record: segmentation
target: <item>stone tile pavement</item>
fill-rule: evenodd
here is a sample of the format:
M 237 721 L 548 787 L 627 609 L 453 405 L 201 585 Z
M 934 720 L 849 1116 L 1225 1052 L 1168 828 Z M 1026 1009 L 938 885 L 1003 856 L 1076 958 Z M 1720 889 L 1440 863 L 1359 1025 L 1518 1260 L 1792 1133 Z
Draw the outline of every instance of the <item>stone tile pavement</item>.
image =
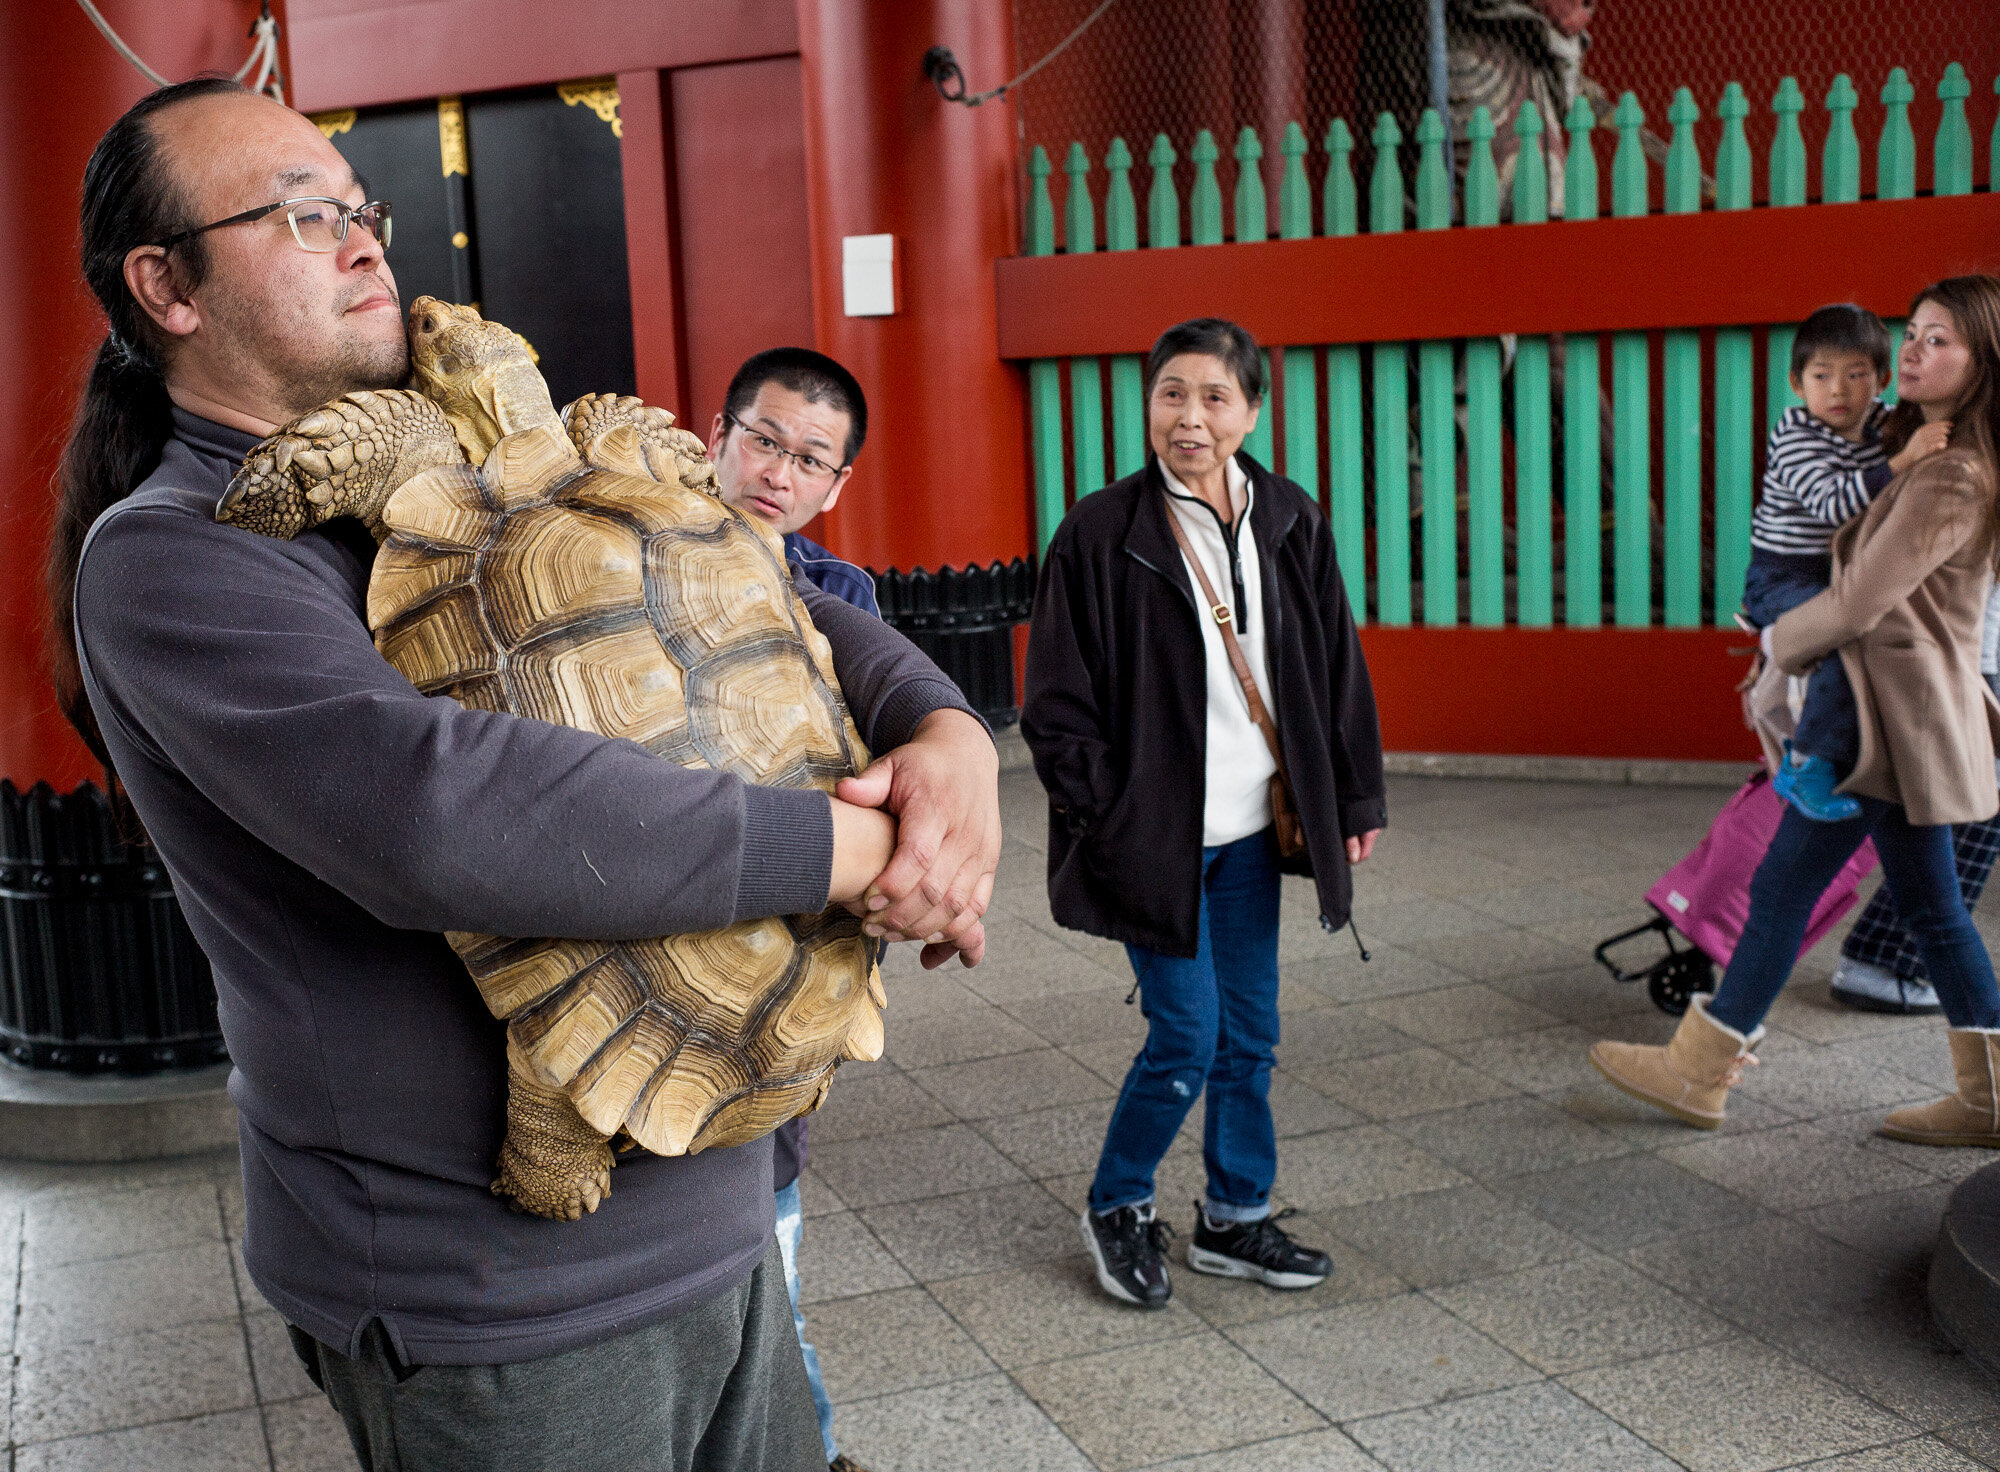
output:
M 1646 915 L 1639 896 L 1704 832 L 1722 792 L 1398 778 L 1389 836 L 1359 879 L 1358 921 L 1375 959 L 1362 965 L 1349 936 L 1323 936 L 1304 885 L 1286 891 L 1278 1192 L 1303 1237 L 1333 1253 L 1337 1276 L 1317 1291 L 1291 1295 L 1177 1271 L 1172 1307 L 1151 1315 L 1102 1300 L 1082 1255 L 1076 1220 L 1116 1085 L 1142 1034 L 1120 948 L 1055 928 L 1043 898 L 1041 796 L 1025 771 L 1003 778 L 1009 834 L 985 967 L 923 974 L 907 954 L 893 959 L 886 1059 L 844 1073 L 813 1129 L 803 1269 L 809 1312 L 848 1450 L 874 1471 L 1503 1472 L 1507 1469 L 1730 1472 L 1808 1466 L 1842 1472 L 2000 1467 L 2000 1385 L 1982 1378 L 1927 1327 L 1922 1279 L 1945 1194 L 1981 1155 L 1896 1145 L 1870 1133 L 1886 1107 L 1933 1095 L 1948 1073 L 1940 1022 L 1857 1016 L 1826 999 L 1833 940 L 1813 953 L 1773 1014 L 1771 1038 L 1718 1136 L 1701 1135 L 1649 1114 L 1596 1080 L 1581 1055 L 1594 1035 L 1663 1040 L 1671 1023 L 1589 964 L 1590 944 Z M 302 1472 L 353 1466 L 344 1438 L 242 1270 L 236 1159 L 223 1155 L 128 1168 L 0 1166 L 0 1257 L 14 1309 L 4 1405 L 15 1472 L 144 1468 Z M 1198 1109 L 1160 1175 L 1163 1207 L 1184 1234 L 1201 1184 Z M 2000 939 L 2000 906 L 1979 918 Z

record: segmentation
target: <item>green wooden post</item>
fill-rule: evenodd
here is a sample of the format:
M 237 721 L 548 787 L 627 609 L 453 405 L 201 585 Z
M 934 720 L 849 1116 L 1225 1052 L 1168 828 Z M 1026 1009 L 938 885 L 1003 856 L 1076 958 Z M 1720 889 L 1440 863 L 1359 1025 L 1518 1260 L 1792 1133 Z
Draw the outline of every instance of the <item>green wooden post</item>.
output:
M 1317 500 L 1319 492 L 1318 461 L 1318 383 L 1314 349 L 1307 347 L 1287 347 L 1283 354 L 1285 450 L 1284 474 Z M 1279 234 L 1282 239 L 1309 238 L 1312 234 L 1311 192 L 1303 161 L 1309 145 L 1301 127 L 1295 122 L 1287 125 L 1280 145 L 1284 162 L 1279 194 Z
M 1947 67 L 1936 93 L 1943 104 L 1940 125 L 1934 143 L 1934 194 L 1940 196 L 1969 194 L 1972 190 L 1973 170 L 1972 139 L 1966 112 L 1966 101 L 1972 91 L 1970 83 L 1960 63 L 1952 62 Z
M 1178 156 L 1166 134 L 1162 132 L 1156 136 L 1147 159 L 1153 171 L 1148 204 L 1148 244 L 1150 248 L 1174 248 L 1180 245 L 1180 207 L 1172 171 Z
M 1702 380 L 1699 332 L 1676 329 L 1665 334 L 1663 357 L 1663 618 L 1668 627 L 1697 627 L 1702 622 Z M 1683 87 L 1674 94 L 1668 115 L 1674 129 L 1665 171 L 1665 212 L 1692 213 L 1700 210 L 1701 169 L 1692 127 L 1701 113 L 1689 89 Z
M 2000 113 L 1997 113 L 1994 127 L 1989 143 L 1989 190 L 2000 194 Z M 2000 77 L 1996 77 L 1994 88 L 1996 96 L 2000 96 Z
M 1240 242 L 1265 240 L 1268 236 L 1267 196 L 1261 170 L 1264 149 L 1253 127 L 1246 126 L 1241 129 L 1234 153 L 1237 164 L 1237 177 L 1234 195 L 1234 239 Z
M 1220 152 L 1212 133 L 1204 128 L 1198 132 L 1190 154 L 1194 167 L 1194 178 L 1189 201 L 1189 241 L 1195 245 L 1220 244 L 1224 239 L 1222 200 L 1215 169 Z
M 1106 484 L 1101 361 L 1094 357 L 1080 357 L 1069 360 L 1070 414 L 1076 496 L 1078 500 Z M 1086 178 L 1091 164 L 1081 142 L 1072 142 L 1064 166 L 1068 181 L 1065 209 L 1065 249 L 1071 255 L 1095 252 L 1096 247 L 1094 207 Z
M 1802 206 L 1806 203 L 1807 181 L 1806 153 L 1798 119 L 1805 105 L 1803 95 L 1794 77 L 1783 77 L 1771 105 L 1778 122 L 1771 149 L 1769 202 L 1772 207 Z M 1783 324 L 1769 327 L 1766 342 L 1766 385 L 1767 429 L 1774 427 L 1786 409 L 1800 401 L 1790 388 L 1789 361 L 1795 326 Z
M 1137 356 L 1123 354 L 1110 359 L 1111 422 L 1113 473 L 1120 479 L 1143 468 L 1145 443 L 1142 371 Z M 1113 139 L 1104 161 L 1109 175 L 1105 205 L 1105 242 L 1107 251 L 1138 249 L 1136 203 L 1130 180 L 1133 158 L 1122 137 Z
M 1327 395 L 1329 470 L 1329 515 L 1342 576 L 1358 621 L 1368 616 L 1361 350 L 1356 343 L 1330 345 L 1327 351 Z M 1354 236 L 1358 230 L 1357 192 L 1352 169 L 1353 137 L 1345 122 L 1337 117 L 1329 125 L 1323 143 L 1330 157 L 1323 189 L 1323 233 L 1328 236 Z
M 1878 145 L 1877 199 L 1908 199 L 1915 195 L 1915 142 L 1908 114 L 1909 104 L 1914 100 L 1915 90 L 1903 68 L 1897 67 L 1892 70 L 1880 96 L 1886 110 L 1883 132 Z
M 1522 627 L 1548 627 L 1553 621 L 1552 453 L 1548 338 L 1523 336 L 1517 342 L 1514 375 L 1516 470 L 1516 619 Z M 1547 221 L 1548 193 L 1543 120 L 1533 100 L 1523 100 L 1512 125 L 1519 141 L 1513 186 L 1512 219 L 1515 224 L 1539 224 Z
M 1715 555 L 1713 623 L 1726 627 L 1733 611 L 1740 605 L 1750 548 L 1749 536 L 1754 478 L 1754 365 L 1752 332 L 1745 328 L 1723 328 L 1715 334 Z M 1717 108 L 1724 127 L 1716 163 L 1717 209 L 1744 210 L 1752 206 L 1751 156 L 1743 125 L 1750 106 L 1740 84 L 1730 82 Z
M 1402 343 L 1376 343 L 1372 347 L 1377 536 L 1377 620 L 1384 625 L 1407 625 L 1411 622 L 1407 357 Z M 1370 187 L 1370 233 L 1397 233 L 1404 228 L 1404 192 L 1396 150 L 1403 136 L 1391 113 L 1381 113 L 1372 137 L 1377 149 Z
M 1501 388 L 1501 344 L 1495 338 L 1469 340 L 1466 346 L 1469 617 L 1475 626 L 1499 626 L 1505 623 L 1505 570 Z M 1489 110 L 1484 105 L 1474 110 L 1467 129 L 1471 149 L 1465 191 L 1465 222 L 1468 227 L 1496 226 L 1499 222 L 1499 183 L 1491 146 L 1495 130 Z
M 1045 551 L 1067 509 L 1060 367 L 1054 359 L 1039 359 L 1029 362 L 1029 390 L 1038 550 Z M 1039 144 L 1031 152 L 1028 169 L 1031 185 L 1026 224 L 1025 254 L 1032 256 L 1054 255 L 1054 209 L 1049 189 L 1050 161 Z
M 1566 339 L 1564 386 L 1565 623 L 1573 627 L 1597 627 L 1602 621 L 1600 420 L 1599 415 L 1599 350 L 1596 335 L 1571 333 Z M 1565 220 L 1595 219 L 1598 213 L 1598 174 L 1590 137 L 1596 121 L 1589 100 L 1578 97 L 1566 120 L 1570 141 L 1565 163 Z
M 1651 622 L 1650 467 L 1650 371 L 1646 333 L 1622 332 L 1613 335 L 1613 589 L 1615 622 L 1624 627 L 1645 626 Z M 1645 115 L 1633 92 L 1626 92 L 1612 118 L 1621 136 L 1613 164 L 1612 207 L 1615 217 L 1643 217 L 1647 210 L 1647 168 L 1642 139 Z
M 1459 566 L 1457 536 L 1458 505 L 1455 382 L 1453 346 L 1449 340 L 1429 340 L 1419 344 L 1419 413 L 1422 474 L 1423 622 L 1433 626 L 1454 626 L 1458 619 Z M 1435 109 L 1425 109 L 1415 133 L 1420 147 L 1416 184 L 1418 230 L 1443 230 L 1451 225 L 1450 168 L 1445 159 L 1446 128 Z
M 1825 101 L 1829 114 L 1829 129 L 1822 154 L 1822 202 L 1827 203 L 1855 202 L 1860 198 L 1860 150 L 1852 116 L 1860 100 L 1850 77 L 1842 72 L 1836 76 Z

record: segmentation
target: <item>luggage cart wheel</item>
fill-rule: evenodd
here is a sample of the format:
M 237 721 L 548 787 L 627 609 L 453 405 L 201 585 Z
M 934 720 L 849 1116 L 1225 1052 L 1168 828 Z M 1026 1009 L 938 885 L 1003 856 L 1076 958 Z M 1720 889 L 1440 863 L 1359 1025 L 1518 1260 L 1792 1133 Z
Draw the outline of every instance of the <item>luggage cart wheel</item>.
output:
M 1678 1017 L 1685 1013 L 1695 992 L 1713 993 L 1716 983 L 1713 964 L 1701 951 L 1691 949 L 1678 952 L 1658 963 L 1648 974 L 1648 992 L 1652 1001 L 1663 1013 Z

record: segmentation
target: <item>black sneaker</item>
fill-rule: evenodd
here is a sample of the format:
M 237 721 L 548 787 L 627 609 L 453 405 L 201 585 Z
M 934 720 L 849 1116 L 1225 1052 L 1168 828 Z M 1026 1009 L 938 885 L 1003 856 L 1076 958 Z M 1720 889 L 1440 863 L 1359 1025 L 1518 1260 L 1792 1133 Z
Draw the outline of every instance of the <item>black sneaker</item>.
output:
M 1255 1222 L 1212 1225 L 1197 1203 L 1197 1226 L 1187 1251 L 1188 1265 L 1197 1271 L 1215 1275 L 1254 1279 L 1274 1288 L 1298 1290 L 1313 1287 L 1324 1281 L 1332 1273 L 1332 1261 L 1326 1253 L 1298 1245 L 1277 1224 L 1295 1214 L 1293 1207 Z
M 1082 1234 L 1093 1261 L 1099 1283 L 1113 1298 L 1151 1309 L 1164 1308 L 1172 1293 L 1163 1256 L 1172 1227 L 1157 1218 L 1150 1204 L 1143 1207 L 1126 1207 L 1101 1215 L 1086 1208 L 1082 1216 Z

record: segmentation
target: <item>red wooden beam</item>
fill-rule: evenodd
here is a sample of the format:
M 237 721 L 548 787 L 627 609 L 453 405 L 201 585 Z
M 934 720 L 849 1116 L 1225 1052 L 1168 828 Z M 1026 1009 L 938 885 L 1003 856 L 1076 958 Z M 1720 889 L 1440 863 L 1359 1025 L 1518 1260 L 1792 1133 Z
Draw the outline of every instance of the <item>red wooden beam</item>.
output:
M 1827 302 L 1854 301 L 1885 315 L 1901 315 L 1914 291 L 1943 276 L 2000 268 L 2000 195 L 1983 195 L 1466 229 L 998 260 L 996 270 L 1001 354 L 1012 359 L 1144 352 L 1167 325 L 1196 316 L 1221 316 L 1240 322 L 1266 345 L 1492 336 L 1504 333 L 1592 332 L 1798 321 Z
M 671 411 L 685 423 L 690 410 L 686 367 L 685 328 L 680 300 L 676 195 L 664 75 L 656 70 L 618 73 L 622 129 L 620 143 L 628 269 L 637 393 L 648 402 Z
M 1757 760 L 1758 744 L 1743 723 L 1736 683 L 1745 671 L 1747 636 L 1735 630 L 1391 628 L 1365 625 L 1360 632 L 1375 689 L 1386 748 L 1397 751 L 1670 760 Z
M 290 81 L 293 105 L 310 112 L 538 84 L 646 69 L 667 69 L 796 52 L 799 44 L 795 0 L 591 0 L 555 5 L 545 0 L 412 0 L 387 6 L 380 0 L 289 0 L 285 21 L 292 71 Z

